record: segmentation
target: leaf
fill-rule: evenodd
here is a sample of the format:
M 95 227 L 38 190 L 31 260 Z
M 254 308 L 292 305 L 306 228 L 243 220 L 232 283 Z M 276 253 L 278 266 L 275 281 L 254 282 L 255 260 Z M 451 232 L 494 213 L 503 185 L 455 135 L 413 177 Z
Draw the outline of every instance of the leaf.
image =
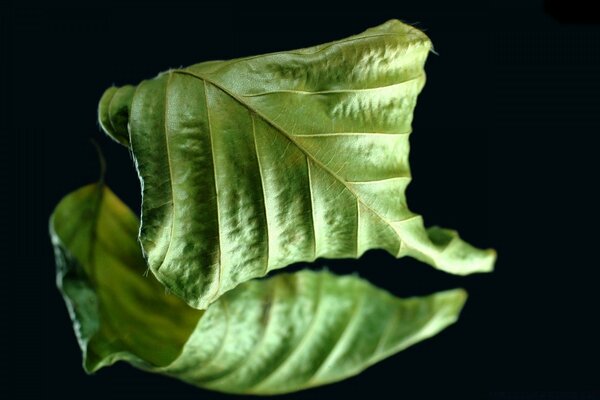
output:
M 146 370 L 173 376 L 198 386 L 225 392 L 249 394 L 270 394 L 290 392 L 340 380 L 357 373 L 376 362 L 435 334 L 455 321 L 466 299 L 466 293 L 460 289 L 442 292 L 421 298 L 399 299 L 355 276 L 337 276 L 327 272 L 302 271 L 244 283 L 221 297 L 204 311 L 195 310 L 173 295 L 167 294 L 153 276 L 145 274 L 145 263 L 136 240 L 138 221 L 130 210 L 107 188 L 100 185 L 88 185 L 66 196 L 57 206 L 50 220 L 50 229 L 57 260 L 57 283 L 65 298 L 84 357 L 84 367 L 89 373 L 122 359 Z
M 390 21 L 359 35 L 311 48 L 226 61 L 207 62 L 163 73 L 136 86 L 112 87 L 105 92 L 98 107 L 99 122 L 108 135 L 131 149 L 142 187 L 142 222 L 103 184 L 89 185 L 70 194 L 59 203 L 51 218 L 50 229 L 57 259 L 57 282 L 67 304 L 83 354 L 85 371 L 92 372 L 122 359 L 148 371 L 170 375 L 208 389 L 241 394 L 279 394 L 329 383 L 357 374 L 370 365 L 442 330 L 456 320 L 467 296 L 461 288 L 419 298 L 399 299 L 355 276 L 337 276 L 327 272 L 304 271 L 251 281 L 292 263 L 323 257 L 358 257 L 368 249 L 381 248 L 398 257 L 410 255 L 443 270 L 459 274 L 491 270 L 496 255 L 492 250 L 479 250 L 462 241 L 456 232 L 436 227 L 425 230 L 422 218 L 408 210 L 404 192 L 411 178 L 408 158 L 412 111 L 425 80 L 423 67 L 431 43 L 423 33 L 398 21 Z
M 382 248 L 397 257 L 409 255 L 450 273 L 461 274 L 491 270 L 496 256 L 493 250 L 479 250 L 462 241 L 455 231 L 424 227 L 422 217 L 408 210 L 404 192 L 411 179 L 408 160 L 412 115 L 417 96 L 426 81 L 423 66 L 431 45 L 424 33 L 395 19 L 359 35 L 306 49 L 194 65 L 189 68 L 170 70 L 135 87 L 109 88 L 100 102 L 99 116 L 102 127 L 113 138 L 130 146 L 142 186 L 142 223 L 139 237 L 150 269 L 160 282 L 195 308 L 203 309 L 240 283 L 299 261 L 312 261 L 319 257 L 336 258 L 360 257 L 367 249 Z

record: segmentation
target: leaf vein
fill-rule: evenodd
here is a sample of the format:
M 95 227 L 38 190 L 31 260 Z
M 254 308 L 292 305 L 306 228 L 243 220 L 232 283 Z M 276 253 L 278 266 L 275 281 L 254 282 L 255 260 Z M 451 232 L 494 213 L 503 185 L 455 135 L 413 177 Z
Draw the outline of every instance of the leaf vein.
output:
M 309 91 L 288 89 L 284 89 L 260 92 L 240 95 L 243 97 L 256 97 L 274 94 L 285 93 L 304 95 L 324 95 L 331 94 L 350 93 L 363 92 L 387 89 L 406 84 L 421 78 L 424 74 L 420 74 L 393 84 L 372 87 L 352 89 L 337 89 L 314 91 Z
M 356 301 L 342 331 L 334 344 L 331 348 L 329 354 L 324 358 L 322 362 L 315 370 L 312 376 L 307 380 L 306 384 L 307 388 L 316 384 L 318 376 L 331 360 L 335 360 L 336 353 L 342 350 L 341 344 L 350 339 L 351 337 L 352 327 L 355 326 L 360 319 L 358 318 L 359 312 L 366 299 L 367 292 L 365 291 L 359 300 Z M 362 325 L 356 325 L 359 327 Z
M 243 360 L 224 374 L 214 379 L 205 380 L 204 382 L 210 382 L 211 386 L 217 382 L 222 381 L 231 376 L 237 371 L 238 371 L 246 365 L 252 360 L 252 356 L 258 352 L 265 340 L 269 326 L 274 325 L 271 323 L 273 311 L 273 304 L 276 304 L 276 286 L 277 281 L 273 281 L 275 283 L 271 285 L 271 289 L 264 300 L 268 304 L 268 308 L 263 325 L 264 327 L 261 335 L 253 347 Z
M 267 382 L 269 378 L 273 377 L 277 372 L 281 371 L 286 364 L 289 363 L 292 358 L 306 342 L 313 332 L 316 326 L 318 326 L 317 322 L 319 318 L 319 314 L 322 309 L 321 304 L 321 300 L 323 285 L 323 278 L 318 278 L 318 286 L 315 292 L 315 304 L 314 315 L 304 335 L 293 349 L 290 350 L 282 359 L 282 360 L 271 372 L 264 376 L 247 389 L 248 393 L 255 391 L 259 387 Z
M 340 133 L 332 132 L 328 132 L 309 134 L 295 134 L 294 136 L 301 138 L 304 137 L 312 137 L 345 136 L 368 136 L 372 135 L 374 136 L 378 135 L 387 136 L 408 135 L 412 132 L 408 131 L 409 132 L 395 132 L 391 133 L 383 132 L 338 132 Z
M 312 186 L 312 178 L 311 173 L 310 162 L 309 158 L 305 154 L 305 158 L 307 167 L 308 183 L 310 199 L 311 211 L 311 222 L 313 234 L 313 259 L 317 257 L 317 234 L 315 225 L 314 204 L 314 198 Z
M 222 301 L 219 302 L 222 304 L 225 323 L 225 331 L 221 340 L 218 348 L 206 362 L 197 369 L 196 373 L 200 372 L 200 371 L 204 370 L 214 362 L 220 359 L 221 354 L 223 351 L 227 342 L 227 338 L 229 334 L 230 326 L 229 317 L 230 319 L 229 312 L 226 297 L 223 297 Z
M 208 95 L 208 90 L 207 81 L 203 80 L 204 86 L 204 91 L 206 107 L 207 121 L 209 138 L 210 142 L 213 174 L 214 174 L 215 202 L 217 217 L 217 226 L 218 234 L 217 238 L 218 242 L 219 259 L 218 266 L 218 278 L 215 292 L 211 299 L 211 303 L 218 298 L 221 284 L 222 272 L 222 252 L 221 245 L 222 241 L 221 236 L 221 219 L 219 203 L 218 186 L 216 164 L 217 164 L 215 155 L 213 134 L 212 129 L 210 115 L 210 109 Z
M 166 81 L 165 88 L 165 92 L 163 118 L 163 126 L 164 132 L 167 161 L 169 173 L 169 185 L 171 192 L 172 213 L 171 218 L 170 234 L 168 246 L 162 261 L 158 266 L 157 270 L 163 266 L 169 254 L 173 240 L 173 236 L 175 221 L 175 192 L 173 187 L 174 183 L 173 174 L 173 167 L 172 158 L 170 152 L 170 145 L 168 137 L 167 126 L 168 104 L 168 88 L 174 72 L 169 72 L 169 75 Z
M 346 183 L 354 185 L 359 185 L 363 184 L 363 185 L 376 183 L 395 180 L 410 180 L 413 178 L 409 175 L 405 175 L 407 176 L 397 176 L 386 178 L 361 181 L 346 181 Z
M 254 150 L 256 155 L 258 167 L 259 176 L 263 198 L 264 212 L 265 225 L 267 241 L 265 267 L 262 275 L 266 275 L 269 269 L 269 262 L 270 250 L 269 252 L 270 242 L 269 227 L 268 208 L 266 202 L 267 195 L 264 186 L 264 180 L 258 147 L 257 142 L 254 114 L 251 111 L 250 114 L 252 125 L 252 130 L 254 142 Z

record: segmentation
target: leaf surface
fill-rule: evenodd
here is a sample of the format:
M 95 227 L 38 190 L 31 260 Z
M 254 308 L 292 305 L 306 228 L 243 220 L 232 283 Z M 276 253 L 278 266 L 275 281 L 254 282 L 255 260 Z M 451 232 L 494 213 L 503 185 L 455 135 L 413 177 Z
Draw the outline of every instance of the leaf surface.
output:
M 204 311 L 195 310 L 178 298 L 168 293 L 152 275 L 145 274 L 145 263 L 136 240 L 138 221 L 131 211 L 107 188 L 93 184 L 67 195 L 57 206 L 51 218 L 50 227 L 57 263 L 57 282 L 68 306 L 84 357 L 84 367 L 89 373 L 120 360 L 128 361 L 139 368 L 176 377 L 198 386 L 225 392 L 249 394 L 272 394 L 289 392 L 336 381 L 358 373 L 370 365 L 438 332 L 456 320 L 466 298 L 465 292 L 459 288 L 419 298 L 399 299 L 355 276 L 337 276 L 327 272 L 304 271 L 245 282 L 222 296 Z
M 312 261 L 318 258 L 356 258 L 369 249 L 382 248 L 397 257 L 409 255 L 452 274 L 491 271 L 496 255 L 492 250 L 478 250 L 460 239 L 457 232 L 440 228 L 425 229 L 422 217 L 408 210 L 404 192 L 411 179 L 409 163 L 409 136 L 416 99 L 425 82 L 423 67 L 432 44 L 423 32 L 394 20 L 355 36 L 314 47 L 226 61 L 207 62 L 164 73 L 135 87 L 109 88 L 99 104 L 100 125 L 116 140 L 130 146 L 142 185 L 142 210 L 140 240 L 150 269 L 160 282 L 195 308 L 203 309 L 239 284 L 300 261 Z

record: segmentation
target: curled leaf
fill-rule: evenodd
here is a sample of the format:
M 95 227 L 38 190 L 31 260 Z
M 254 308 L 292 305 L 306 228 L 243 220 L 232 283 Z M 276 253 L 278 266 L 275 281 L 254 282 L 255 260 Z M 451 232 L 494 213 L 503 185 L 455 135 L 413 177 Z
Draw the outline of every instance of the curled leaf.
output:
M 107 188 L 100 185 L 88 185 L 66 196 L 55 209 L 50 224 L 58 267 L 57 282 L 67 303 L 84 357 L 84 367 L 89 373 L 122 359 L 142 369 L 173 376 L 198 386 L 225 392 L 245 394 L 273 394 L 293 391 L 337 381 L 358 373 L 370 365 L 438 332 L 456 320 L 466 298 L 465 292 L 459 288 L 419 298 L 399 299 L 355 276 L 337 276 L 327 272 L 302 271 L 246 282 L 222 296 L 204 311 L 195 310 L 176 297 L 168 293 L 152 275 L 145 274 L 145 263 L 136 241 L 137 219 L 125 205 Z

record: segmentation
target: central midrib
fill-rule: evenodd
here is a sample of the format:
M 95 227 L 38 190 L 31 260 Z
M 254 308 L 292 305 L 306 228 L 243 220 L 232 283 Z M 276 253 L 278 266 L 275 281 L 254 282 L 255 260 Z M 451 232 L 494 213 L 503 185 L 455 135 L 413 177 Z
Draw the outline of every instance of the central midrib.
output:
M 415 217 L 416 215 L 400 221 L 389 221 L 361 199 L 359 195 L 349 186 L 346 181 L 313 156 L 307 150 L 282 128 L 263 114 L 245 102 L 234 93 L 223 86 L 202 75 L 183 70 L 173 70 L 172 73 L 187 75 L 199 79 L 212 85 L 226 94 L 250 111 L 258 116 L 296 146 L 306 157 L 310 159 L 322 169 L 331 175 L 338 181 L 343 184 L 346 189 L 355 197 L 358 202 L 368 209 L 395 232 L 400 241 L 398 252 L 400 252 L 403 246 L 403 240 L 392 224 L 395 222 L 402 222 Z

